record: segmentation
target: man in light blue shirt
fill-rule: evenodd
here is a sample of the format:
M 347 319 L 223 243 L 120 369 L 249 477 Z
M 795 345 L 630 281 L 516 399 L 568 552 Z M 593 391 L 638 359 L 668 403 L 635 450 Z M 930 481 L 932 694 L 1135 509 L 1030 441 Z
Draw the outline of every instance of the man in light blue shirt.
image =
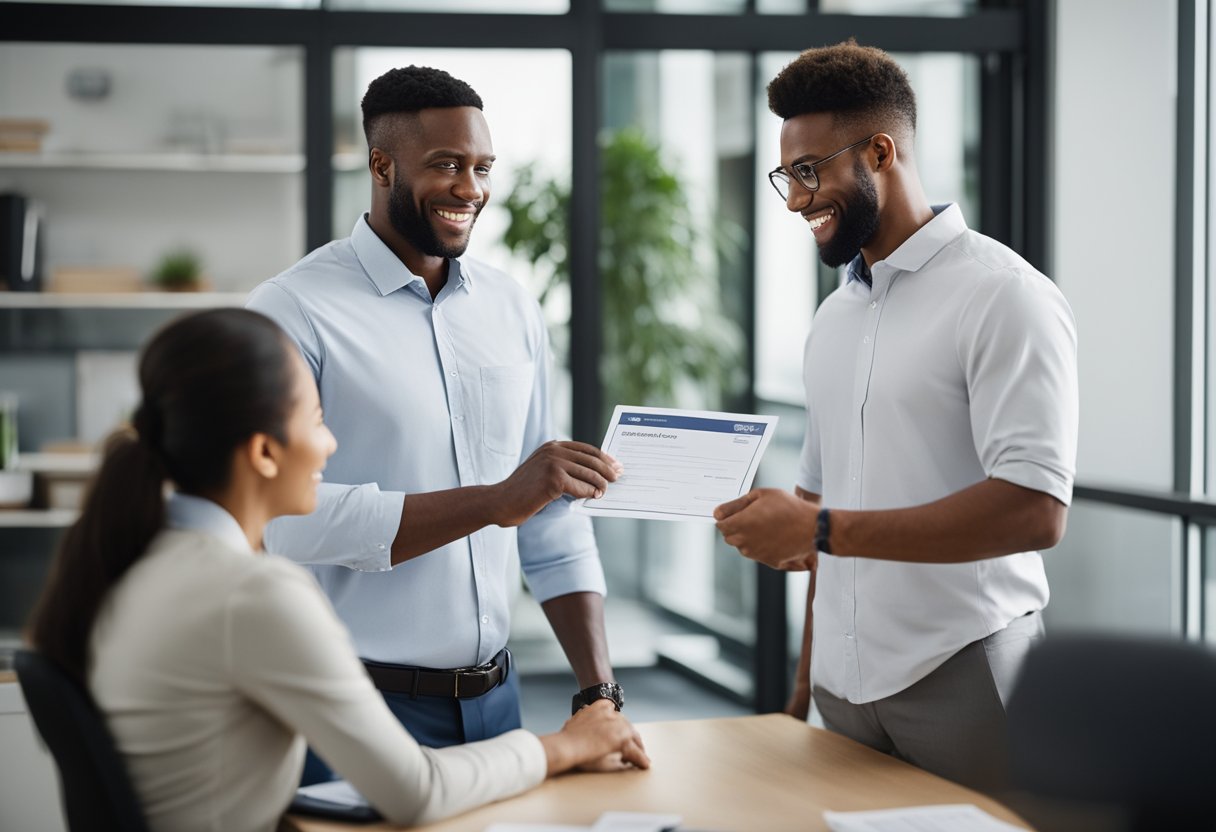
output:
M 536 301 L 504 273 L 463 256 L 476 217 L 488 200 L 493 151 L 480 97 L 466 84 L 439 70 L 411 67 L 392 71 L 371 83 L 362 104 L 373 188 L 371 211 L 357 221 L 349 238 L 329 243 L 253 291 L 247 305 L 274 318 L 298 344 L 318 382 L 326 421 L 340 443 L 327 468 L 318 509 L 309 517 L 278 520 L 268 530 L 267 549 L 312 567 L 393 711 L 422 744 L 440 746 L 486 738 L 519 726 L 518 690 L 506 650 L 511 602 L 518 589 L 520 566 L 567 653 L 586 704 L 602 697 L 621 702 L 606 649 L 603 619 L 604 579 L 589 520 L 571 513 L 565 496 L 597 496 L 619 472 L 619 465 L 592 445 L 552 441 L 547 331 Z M 306 782 L 325 777 L 313 759 L 305 773 Z

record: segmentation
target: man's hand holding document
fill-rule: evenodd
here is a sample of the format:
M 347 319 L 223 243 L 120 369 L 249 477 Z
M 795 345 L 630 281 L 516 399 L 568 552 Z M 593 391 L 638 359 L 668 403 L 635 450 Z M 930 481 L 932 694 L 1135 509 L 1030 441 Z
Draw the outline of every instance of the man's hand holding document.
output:
M 771 439 L 778 420 L 775 416 L 623 406 L 616 406 L 601 448 L 623 466 L 623 474 L 607 486 L 602 498 L 580 500 L 573 510 L 600 516 L 714 522 L 714 507 L 745 494 L 750 489 L 762 456 Z

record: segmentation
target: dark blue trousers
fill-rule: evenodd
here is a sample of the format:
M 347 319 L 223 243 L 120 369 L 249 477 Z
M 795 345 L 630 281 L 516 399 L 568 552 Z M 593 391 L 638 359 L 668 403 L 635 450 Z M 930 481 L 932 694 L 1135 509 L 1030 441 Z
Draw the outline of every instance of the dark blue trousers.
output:
M 483 696 L 470 699 L 461 699 L 420 696 L 411 699 L 410 694 L 382 693 L 392 712 L 420 745 L 437 748 L 490 738 L 521 727 L 519 687 L 513 667 L 506 681 Z M 309 748 L 300 784 L 306 785 L 333 780 L 336 776 L 326 763 Z

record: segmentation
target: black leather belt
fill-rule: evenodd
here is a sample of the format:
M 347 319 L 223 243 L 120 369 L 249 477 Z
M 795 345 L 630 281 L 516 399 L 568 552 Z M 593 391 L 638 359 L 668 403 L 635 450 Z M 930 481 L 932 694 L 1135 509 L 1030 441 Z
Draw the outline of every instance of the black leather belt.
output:
M 376 688 L 384 692 L 407 694 L 411 696 L 425 696 L 464 699 L 476 698 L 489 692 L 507 679 L 510 666 L 510 652 L 505 648 L 482 666 L 445 670 L 405 666 L 372 661 L 364 659 L 363 663 Z

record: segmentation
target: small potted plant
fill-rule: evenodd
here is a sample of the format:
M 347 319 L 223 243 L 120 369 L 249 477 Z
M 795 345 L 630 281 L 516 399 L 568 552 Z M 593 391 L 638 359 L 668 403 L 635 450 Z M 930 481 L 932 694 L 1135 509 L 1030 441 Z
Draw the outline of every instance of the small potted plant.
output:
M 156 288 L 166 291 L 198 291 L 205 287 L 201 272 L 201 258 L 193 251 L 186 249 L 179 249 L 165 255 L 152 273 L 151 280 Z

